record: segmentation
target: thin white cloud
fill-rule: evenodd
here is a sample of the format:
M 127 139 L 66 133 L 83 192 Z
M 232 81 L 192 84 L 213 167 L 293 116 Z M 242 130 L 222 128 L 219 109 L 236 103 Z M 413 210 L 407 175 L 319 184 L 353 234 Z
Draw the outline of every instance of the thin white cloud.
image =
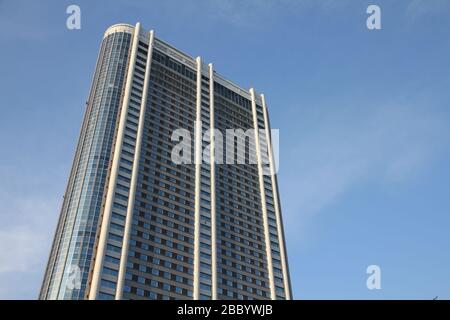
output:
M 43 244 L 43 235 L 38 233 L 29 226 L 23 225 L 22 226 L 14 227 L 4 230 L 0 230 L 0 273 L 15 272 L 30 272 L 37 266 L 43 254 L 45 255 L 42 244 Z M 47 243 L 45 241 L 45 247 L 47 247 Z
M 314 0 L 270 0 L 266 1 L 256 0 L 249 0 L 245 1 L 237 0 L 210 0 L 208 3 L 211 13 L 208 17 L 223 21 L 231 25 L 238 26 L 249 26 L 253 25 L 257 26 L 261 23 L 265 23 L 275 15 L 284 14 L 295 12 L 301 13 L 309 9 L 317 9 L 323 11 L 330 11 L 345 6 L 349 3 L 348 0 L 335 1 L 331 0 L 316 1 Z
M 408 4 L 405 11 L 407 17 L 411 19 L 411 20 L 415 20 L 422 17 L 435 15 L 443 13 L 448 11 L 450 7 L 449 1 L 445 0 L 411 0 Z
M 59 206 L 56 198 L 46 199 L 39 191 L 34 194 L 25 194 L 0 190 L 0 202 L 2 206 L 0 210 L 0 217 L 1 221 L 0 230 L 0 299 L 25 298 L 36 298 L 43 275 L 45 264 L 48 256 Z
M 47 38 L 53 34 L 55 30 L 48 25 L 41 22 L 49 19 L 46 7 L 41 4 L 41 3 L 33 1 L 16 0 L 14 1 L 0 1 L 0 39 L 4 39 L 8 40 L 12 39 L 27 40 L 39 40 Z M 66 26 L 61 22 L 61 29 Z M 64 17 L 64 12 L 62 12 L 62 17 Z
M 306 112 L 298 115 L 300 122 L 297 127 L 308 126 L 308 134 L 298 134 L 298 140 L 292 149 L 281 155 L 281 171 L 284 165 L 282 161 L 297 162 L 296 169 L 284 178 L 284 200 L 289 199 L 289 211 L 285 210 L 286 220 L 290 223 L 301 225 L 312 215 L 322 210 L 350 191 L 365 183 L 381 184 L 385 187 L 395 184 L 407 183 L 417 178 L 431 165 L 438 152 L 448 147 L 450 134 L 447 122 L 448 117 L 430 107 L 424 107 L 390 104 L 385 106 L 369 108 L 360 106 L 345 109 L 341 108 L 324 108 L 324 112 L 319 115 Z M 280 136 L 283 140 L 283 131 Z

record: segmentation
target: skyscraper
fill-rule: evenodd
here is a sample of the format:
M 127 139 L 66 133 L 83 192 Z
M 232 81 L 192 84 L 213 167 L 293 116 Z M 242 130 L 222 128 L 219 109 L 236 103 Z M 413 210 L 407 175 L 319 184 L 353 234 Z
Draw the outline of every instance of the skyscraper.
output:
M 268 115 L 264 96 L 237 86 L 214 71 L 212 64 L 203 64 L 200 57 L 195 59 L 155 37 L 153 31 L 145 32 L 137 25 L 117 24 L 107 29 L 103 38 L 85 114 L 65 195 L 40 294 L 40 299 L 288 299 L 292 298 Z M 215 130 L 226 130 L 230 128 L 257 129 L 245 150 L 245 155 L 256 159 L 255 163 L 230 164 L 222 159 L 228 152 L 217 153 Z M 174 132 L 181 129 L 194 133 L 192 141 L 182 139 L 185 146 L 192 147 L 192 163 L 173 162 Z M 210 153 L 202 153 L 202 142 L 209 142 Z M 267 164 L 270 174 L 264 173 L 263 164 Z M 209 130 L 210 136 L 202 137 L 201 133 Z M 210 155 L 208 161 L 201 161 L 203 155 Z M 267 153 L 261 150 L 260 145 L 267 145 Z

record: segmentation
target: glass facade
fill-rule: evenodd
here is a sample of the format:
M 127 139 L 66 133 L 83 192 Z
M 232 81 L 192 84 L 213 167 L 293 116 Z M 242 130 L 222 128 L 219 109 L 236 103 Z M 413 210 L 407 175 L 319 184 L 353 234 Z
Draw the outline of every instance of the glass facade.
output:
M 192 298 L 193 274 L 193 262 L 194 190 L 195 170 L 193 165 L 175 165 L 171 160 L 171 152 L 173 145 L 171 138 L 172 131 L 178 128 L 182 128 L 193 131 L 195 112 L 195 83 L 192 79 L 195 75 L 195 70 L 183 69 L 174 60 L 155 49 L 153 54 L 144 129 L 141 157 L 138 169 L 139 174 L 131 232 L 123 298 L 128 299 L 153 299 Z
M 62 208 L 40 296 L 43 299 L 81 299 L 85 296 L 89 272 L 94 253 L 94 246 L 102 204 L 114 136 L 116 129 L 116 124 L 127 66 L 131 37 L 130 33 L 118 32 L 108 36 L 103 40 L 98 60 L 93 83 L 71 173 Z M 77 279 L 81 281 L 81 285 L 68 285 L 70 275 L 75 275 Z
M 193 134 L 197 116 L 201 119 L 203 133 L 214 127 L 223 132 L 227 129 L 262 129 L 258 141 L 250 138 L 245 149 L 246 159 L 257 158 L 255 146 L 257 142 L 265 144 L 269 138 L 264 129 L 269 129 L 267 112 L 261 98 L 235 86 L 212 71 L 212 65 L 206 66 L 140 29 L 139 25 L 117 25 L 108 29 L 103 40 L 76 153 L 40 295 L 42 299 L 291 299 L 289 277 L 275 176 L 263 175 L 258 164 L 225 164 L 226 144 L 224 140 L 223 161 L 203 162 L 197 168 L 192 151 L 190 164 L 175 164 L 171 158 L 172 149 L 177 142 L 172 141 L 172 131 L 182 128 Z M 270 163 L 269 154 L 261 151 L 260 162 Z M 77 273 L 78 286 L 73 287 L 74 269 Z M 189 142 L 192 150 L 196 148 L 195 137 Z

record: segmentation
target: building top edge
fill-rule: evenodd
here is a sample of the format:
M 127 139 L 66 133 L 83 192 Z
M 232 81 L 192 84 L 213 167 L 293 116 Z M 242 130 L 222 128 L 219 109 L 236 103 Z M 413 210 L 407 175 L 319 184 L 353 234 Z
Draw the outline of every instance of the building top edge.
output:
M 163 51 L 180 62 L 189 66 L 195 68 L 196 62 L 195 58 L 177 48 L 163 40 L 155 36 L 155 39 L 157 44 L 157 49 L 165 49 Z M 250 91 L 243 88 L 216 71 L 214 73 L 214 78 L 231 90 L 249 99 L 250 99 Z M 135 26 L 129 24 L 123 23 L 120 23 L 109 26 L 104 34 L 104 38 L 113 33 L 118 32 L 122 32 L 133 33 Z M 141 29 L 140 38 L 145 42 L 149 42 L 149 36 L 147 30 Z M 208 63 L 202 63 L 202 74 L 204 71 L 206 75 L 208 68 Z M 260 94 L 255 91 L 255 98 L 258 104 L 261 103 Z

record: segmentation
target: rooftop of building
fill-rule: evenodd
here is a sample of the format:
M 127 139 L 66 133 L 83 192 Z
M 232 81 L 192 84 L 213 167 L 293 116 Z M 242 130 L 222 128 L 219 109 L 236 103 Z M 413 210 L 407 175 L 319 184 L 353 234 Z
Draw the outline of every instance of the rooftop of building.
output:
M 173 58 L 184 64 L 186 64 L 191 67 L 195 69 L 196 67 L 196 58 L 180 50 L 172 45 L 161 39 L 155 36 L 155 42 L 159 45 L 158 49 L 164 48 L 166 52 Z M 214 74 L 215 80 L 219 82 L 231 90 L 245 97 L 250 100 L 250 91 L 241 87 L 214 70 Z M 124 32 L 133 33 L 136 26 L 141 23 L 138 22 L 135 26 L 125 23 L 121 23 L 115 24 L 111 26 L 105 31 L 104 38 L 113 33 L 118 32 Z M 149 32 L 141 28 L 140 33 L 140 39 L 145 42 L 149 42 Z M 202 62 L 202 71 L 208 71 L 208 65 Z M 260 103 L 260 96 L 255 91 L 255 97 L 258 103 Z

